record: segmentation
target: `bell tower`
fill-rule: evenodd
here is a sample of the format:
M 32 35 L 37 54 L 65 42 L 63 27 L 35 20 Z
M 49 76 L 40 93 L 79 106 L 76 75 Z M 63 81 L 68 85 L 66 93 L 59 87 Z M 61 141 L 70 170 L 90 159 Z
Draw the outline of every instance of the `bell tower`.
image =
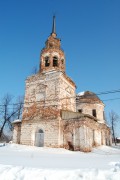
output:
M 56 29 L 56 25 L 55 16 L 53 16 L 53 20 L 52 31 L 45 44 L 45 47 L 42 49 L 40 59 L 40 73 L 44 72 L 53 71 L 60 71 L 65 72 L 65 56 L 63 50 L 61 49 L 61 45 L 60 41 L 61 41 L 58 37 L 57 39 Z

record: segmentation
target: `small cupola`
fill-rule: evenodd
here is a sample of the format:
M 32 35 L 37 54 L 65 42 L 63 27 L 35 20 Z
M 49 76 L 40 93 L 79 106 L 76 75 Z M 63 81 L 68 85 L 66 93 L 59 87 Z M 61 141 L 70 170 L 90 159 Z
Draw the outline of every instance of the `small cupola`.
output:
M 98 119 L 98 121 L 100 121 L 102 123 L 106 122 L 105 121 L 104 110 L 104 106 L 105 106 L 103 102 L 100 99 L 95 93 L 88 91 L 84 91 L 86 92 L 81 92 L 77 94 L 76 101 L 77 111 L 84 114 L 88 114 Z

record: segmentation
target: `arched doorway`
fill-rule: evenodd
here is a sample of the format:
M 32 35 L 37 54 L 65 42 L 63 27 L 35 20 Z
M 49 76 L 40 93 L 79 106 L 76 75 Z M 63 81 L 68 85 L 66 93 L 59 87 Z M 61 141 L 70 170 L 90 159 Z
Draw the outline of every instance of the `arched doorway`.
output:
M 44 146 L 44 133 L 42 129 L 39 129 L 35 134 L 35 146 L 42 147 Z

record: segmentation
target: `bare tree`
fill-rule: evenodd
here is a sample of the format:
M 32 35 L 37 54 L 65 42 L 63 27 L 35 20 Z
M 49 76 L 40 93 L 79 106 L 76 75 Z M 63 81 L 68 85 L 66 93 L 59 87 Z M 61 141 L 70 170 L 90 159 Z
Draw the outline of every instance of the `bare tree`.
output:
M 110 124 L 112 132 L 113 141 L 115 144 L 116 146 L 116 140 L 115 129 L 119 118 L 118 114 L 113 111 L 112 110 L 109 114 Z
M 4 135 L 5 134 L 4 131 L 6 128 L 12 130 L 12 121 L 16 118 L 20 118 L 21 112 L 23 106 L 23 102 L 21 98 L 21 101 L 20 98 L 18 103 L 18 100 L 16 104 L 13 104 L 12 99 L 14 98 L 10 95 L 9 94 L 5 95 L 2 99 L 0 109 L 0 140 Z
M 15 106 L 16 110 L 17 110 L 16 114 L 16 118 L 19 119 L 21 119 L 22 111 L 23 110 L 24 98 L 23 96 L 19 96 L 17 99 Z

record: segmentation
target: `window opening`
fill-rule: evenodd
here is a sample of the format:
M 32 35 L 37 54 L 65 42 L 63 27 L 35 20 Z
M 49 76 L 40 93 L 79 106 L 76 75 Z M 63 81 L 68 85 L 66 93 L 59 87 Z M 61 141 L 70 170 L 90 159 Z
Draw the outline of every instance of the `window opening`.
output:
M 103 120 L 107 119 L 105 117 L 105 112 L 103 110 Z
M 47 57 L 49 56 L 45 57 L 45 67 L 48 67 L 50 65 L 49 61 L 49 57 Z
M 62 64 L 64 64 L 64 59 L 61 60 Z
M 97 115 L 96 114 L 96 110 L 94 109 L 92 110 L 92 114 L 95 118 Z
M 78 112 L 81 113 L 83 112 L 82 109 L 78 109 Z
M 50 42 L 49 47 L 52 48 L 53 46 L 52 42 L 51 44 Z
M 54 67 L 58 66 L 58 58 L 57 57 L 53 57 L 53 65 Z

